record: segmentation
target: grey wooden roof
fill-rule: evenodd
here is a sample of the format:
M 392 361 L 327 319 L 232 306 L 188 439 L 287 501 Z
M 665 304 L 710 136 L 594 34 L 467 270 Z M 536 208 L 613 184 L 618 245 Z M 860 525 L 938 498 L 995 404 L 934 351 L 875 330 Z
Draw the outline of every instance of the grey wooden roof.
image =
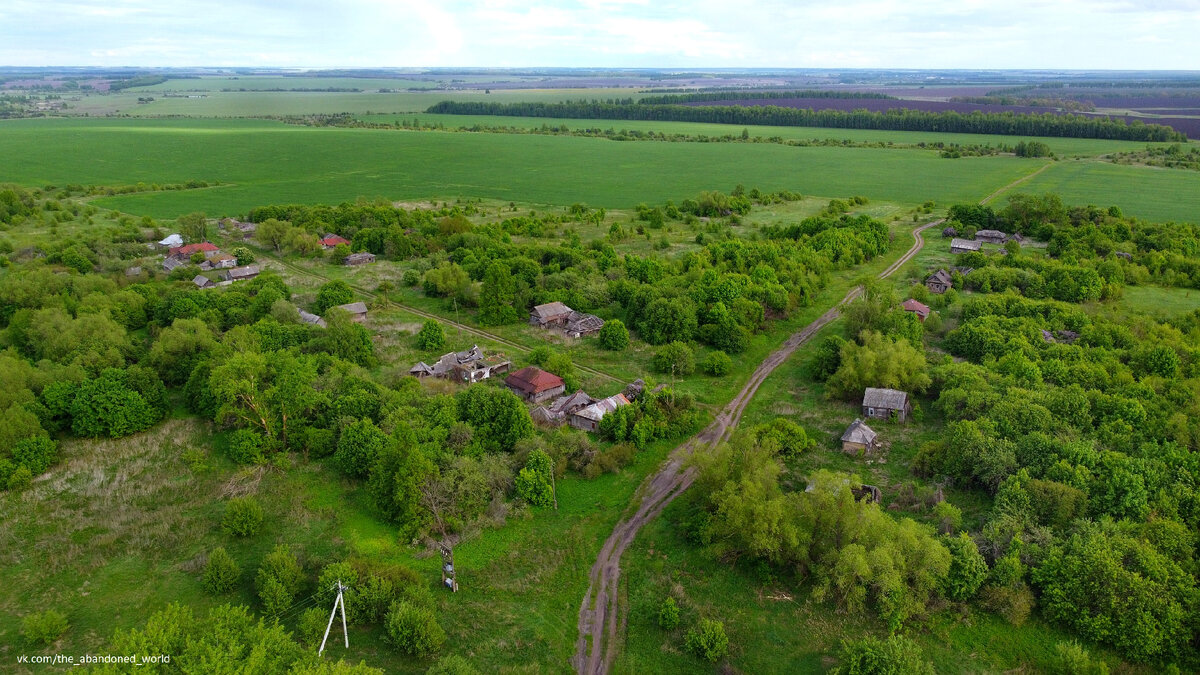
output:
M 568 317 L 566 326 L 568 331 L 581 331 L 598 330 L 603 327 L 604 321 L 595 315 L 575 311 L 571 311 Z
M 575 412 L 573 415 L 598 422 L 608 413 L 620 407 L 631 404 L 623 394 L 616 394 L 596 402 Z
M 368 309 L 365 303 L 361 301 L 335 306 L 338 309 L 343 310 L 351 314 L 367 314 Z
M 306 324 L 317 325 L 323 327 L 327 326 L 326 325 L 325 321 L 318 315 L 310 313 L 298 308 L 298 312 L 301 322 Z
M 574 311 L 568 306 L 561 302 L 557 301 L 540 305 L 533 307 L 531 314 L 543 319 L 547 317 L 558 316 L 565 314 L 569 314 Z
M 879 388 L 866 388 L 863 401 L 863 406 L 877 408 L 900 410 L 904 408 L 908 397 L 907 393 L 898 390 Z
M 841 438 L 841 441 L 846 442 L 859 443 L 867 445 L 873 442 L 878 434 L 873 430 L 860 419 L 855 419 L 847 429 Z
M 984 229 L 976 232 L 976 237 L 1001 238 L 1007 238 L 1007 233 L 993 229 Z
M 951 248 L 959 248 L 978 251 L 981 250 L 982 242 L 962 239 L 958 238 L 953 238 L 951 244 Z
M 948 285 L 952 284 L 952 279 L 949 273 L 944 269 L 940 269 L 930 275 L 927 281 L 936 281 Z

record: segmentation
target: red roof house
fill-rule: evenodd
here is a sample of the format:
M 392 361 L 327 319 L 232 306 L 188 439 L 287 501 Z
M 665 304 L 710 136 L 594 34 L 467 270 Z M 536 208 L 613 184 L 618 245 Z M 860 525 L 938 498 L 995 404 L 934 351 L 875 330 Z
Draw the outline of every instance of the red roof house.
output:
M 331 249 L 340 244 L 351 245 L 350 241 L 340 236 L 332 234 L 326 234 L 325 237 L 320 240 L 320 242 L 325 249 Z
M 208 257 L 220 251 L 214 244 L 207 242 L 188 244 L 183 246 L 168 248 L 168 256 L 172 257 L 176 256 L 189 257 L 193 254 L 199 252 L 203 253 Z
M 926 305 L 914 299 L 909 299 L 902 304 L 903 311 L 915 313 L 920 321 L 924 322 L 931 312 L 931 309 Z
M 505 380 L 505 385 L 516 394 L 529 401 L 536 403 L 562 394 L 566 389 L 563 380 L 558 376 L 535 367 L 530 366 L 521 369 L 509 375 Z

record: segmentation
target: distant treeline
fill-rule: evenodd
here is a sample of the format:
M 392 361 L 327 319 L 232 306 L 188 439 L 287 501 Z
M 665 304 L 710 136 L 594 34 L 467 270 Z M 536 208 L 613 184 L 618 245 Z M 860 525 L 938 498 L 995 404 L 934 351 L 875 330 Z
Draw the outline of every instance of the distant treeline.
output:
M 114 81 L 109 84 L 109 91 L 120 91 L 125 89 L 137 87 L 158 85 L 167 82 L 169 78 L 165 76 L 140 76 L 127 79 Z
M 796 126 L 863 129 L 1111 139 L 1153 142 L 1186 142 L 1186 135 L 1165 126 L 1144 124 L 1138 121 L 1128 124 L 1121 120 L 1050 114 L 928 112 L 908 109 L 895 109 L 884 112 L 798 109 L 773 106 L 712 106 L 652 105 L 641 103 L 605 103 L 598 101 L 581 101 L 558 103 L 524 102 L 520 103 L 460 102 L 444 101 L 429 108 L 426 113 L 438 114 L 516 116 L 558 118 L 669 121 L 750 125 Z
M 1058 108 L 1069 111 L 1078 111 L 1090 112 L 1095 110 L 1095 106 L 1089 102 L 1069 99 L 1046 97 L 1021 97 L 1009 95 L 988 95 L 986 96 L 958 96 L 949 98 L 950 102 L 990 105 L 1043 107 Z
M 776 90 L 756 91 L 741 89 L 730 90 L 682 93 L 644 97 L 639 101 L 643 104 L 651 104 L 655 105 L 694 102 L 758 99 L 873 99 L 895 100 L 895 97 L 875 92 L 855 92 L 820 90 Z

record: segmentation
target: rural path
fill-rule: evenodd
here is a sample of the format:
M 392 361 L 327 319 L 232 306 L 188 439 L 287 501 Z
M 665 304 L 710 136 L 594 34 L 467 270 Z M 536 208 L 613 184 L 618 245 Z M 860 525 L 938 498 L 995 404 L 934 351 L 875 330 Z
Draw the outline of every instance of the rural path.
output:
M 862 287 L 855 287 L 823 315 L 787 339 L 782 346 L 764 359 L 741 390 L 706 428 L 677 447 L 659 470 L 646 478 L 638 490 L 637 508 L 632 514 L 618 523 L 604 544 L 590 572 L 589 585 L 581 606 L 578 623 L 579 632 L 573 664 L 580 675 L 596 675 L 609 672 L 616 653 L 615 640 L 623 631 L 625 617 L 619 606 L 620 559 L 643 525 L 653 519 L 672 501 L 693 483 L 696 471 L 687 461 L 695 451 L 715 446 L 729 435 L 738 424 L 747 405 L 765 379 L 823 327 L 838 318 L 842 307 L 861 295 Z M 944 222 L 937 220 L 913 229 L 914 243 L 906 253 L 877 276 L 882 279 L 893 274 L 920 251 L 924 244 L 923 231 Z
M 1036 170 L 1009 183 L 999 188 L 978 202 L 982 205 L 987 204 L 1005 192 L 1015 187 L 1032 179 L 1050 167 L 1055 162 L 1051 161 L 1044 164 Z
M 436 320 L 468 334 L 487 339 L 523 353 L 531 351 L 530 347 L 521 344 L 475 327 L 449 320 L 439 315 L 404 304 L 385 297 L 386 301 L 405 311 L 423 318 Z M 312 277 L 328 282 L 330 278 L 315 272 L 298 267 L 276 256 L 270 256 L 270 260 L 296 274 Z M 621 382 L 621 379 L 604 372 L 575 363 L 575 368 L 592 375 L 616 382 Z M 378 298 L 379 294 L 348 282 L 352 288 L 368 298 Z

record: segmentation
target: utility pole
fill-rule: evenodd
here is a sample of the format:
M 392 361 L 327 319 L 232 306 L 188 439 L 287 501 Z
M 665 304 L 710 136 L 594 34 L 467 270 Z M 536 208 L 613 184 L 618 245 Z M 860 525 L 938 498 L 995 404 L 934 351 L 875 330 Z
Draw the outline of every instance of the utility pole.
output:
M 348 632 L 346 622 L 344 600 L 343 593 L 349 588 L 342 584 L 339 578 L 334 588 L 337 592 L 337 596 L 331 614 L 318 654 L 322 655 L 330 631 L 339 606 L 341 607 L 342 613 L 342 620 L 345 643 L 345 647 L 348 648 Z
M 557 512 L 558 508 L 556 493 L 556 480 L 554 467 L 552 466 L 551 472 L 552 488 L 553 507 Z

